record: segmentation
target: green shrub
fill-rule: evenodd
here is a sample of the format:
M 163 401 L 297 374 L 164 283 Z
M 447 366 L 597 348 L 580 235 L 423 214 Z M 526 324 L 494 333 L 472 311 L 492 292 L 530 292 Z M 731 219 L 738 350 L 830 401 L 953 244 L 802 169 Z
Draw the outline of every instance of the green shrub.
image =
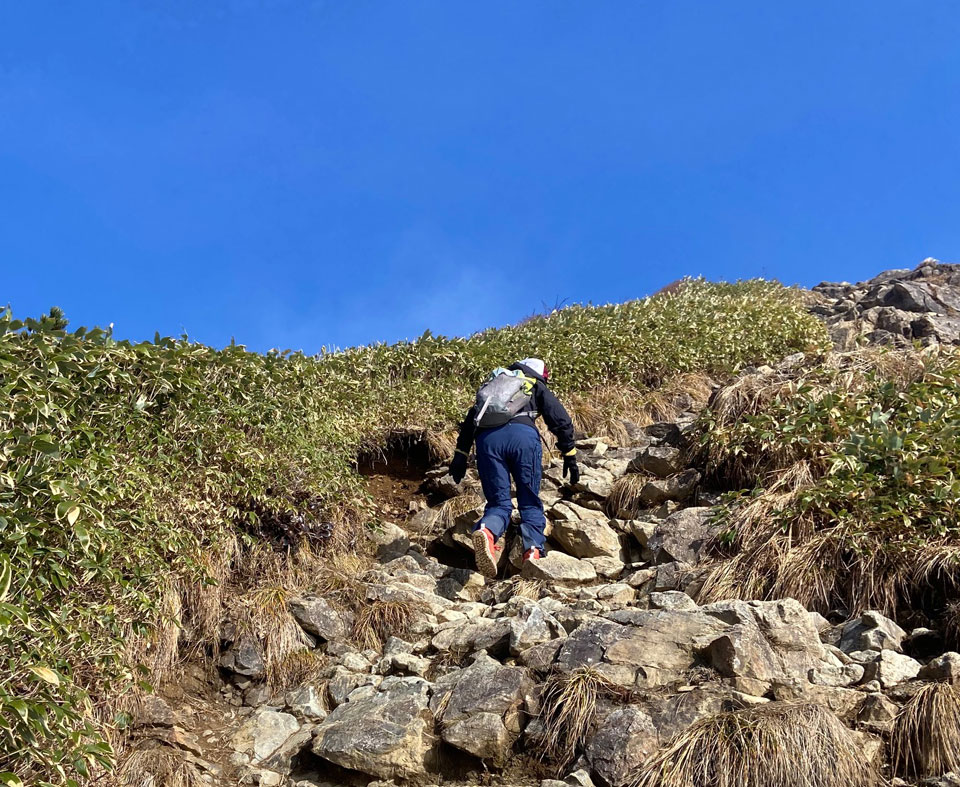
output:
M 487 370 L 528 354 L 547 358 L 559 393 L 588 395 L 593 386 L 653 387 L 681 372 L 719 373 L 825 343 L 825 329 L 805 312 L 796 292 L 765 282 L 714 285 L 694 280 L 674 294 L 614 306 L 569 308 L 518 325 L 457 340 L 425 335 L 415 341 L 306 356 L 287 353 L 253 354 L 236 345 L 220 350 L 158 336 L 153 343 L 118 342 L 102 329 L 67 331 L 62 315 L 22 322 L 0 313 L 0 655 L 0 783 L 71 783 L 112 764 L 114 753 L 106 741 L 123 732 L 122 693 L 147 690 L 173 666 L 186 634 L 215 641 L 220 594 L 204 594 L 203 588 L 228 576 L 235 556 L 264 540 L 285 549 L 306 538 L 318 549 L 348 548 L 353 526 L 372 516 L 355 460 L 400 430 L 430 433 L 452 428 Z
M 935 613 L 955 594 L 960 554 L 960 414 L 960 353 L 948 348 L 940 352 L 868 352 L 813 365 L 794 374 L 740 380 L 717 397 L 716 408 L 704 418 L 703 458 L 714 481 L 757 485 L 728 508 L 728 538 L 736 555 L 715 568 L 703 592 L 706 598 L 755 598 L 791 596 L 820 611 L 841 607 L 855 613 L 869 608 L 897 614 L 925 607 Z M 725 411 L 724 402 L 738 404 Z

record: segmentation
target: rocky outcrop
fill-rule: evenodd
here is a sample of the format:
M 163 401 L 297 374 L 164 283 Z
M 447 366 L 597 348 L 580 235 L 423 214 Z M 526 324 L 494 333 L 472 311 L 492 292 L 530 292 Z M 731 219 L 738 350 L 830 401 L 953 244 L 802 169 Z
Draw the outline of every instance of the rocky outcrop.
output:
M 907 346 L 916 341 L 925 344 L 960 344 L 960 265 L 941 263 L 929 257 L 916 268 L 888 271 L 868 281 L 856 284 L 842 283 L 824 283 L 812 288 L 818 302 L 810 309 L 826 321 L 835 345 L 842 350 L 854 349 L 859 342 L 899 346 Z
M 437 537 L 433 544 L 417 543 L 395 525 L 381 527 L 372 538 L 378 564 L 363 575 L 356 604 L 395 603 L 415 611 L 406 631 L 367 651 L 351 642 L 355 617 L 343 600 L 305 593 L 289 602 L 289 611 L 327 663 L 320 677 L 279 695 L 266 686 L 263 644 L 244 634 L 227 641 L 220 664 L 249 713 L 234 737 L 235 757 L 248 784 L 322 784 L 315 774 L 301 780 L 294 771 L 298 761 L 329 763 L 389 784 L 415 784 L 433 780 L 450 757 L 495 773 L 542 749 L 541 692 L 545 681 L 586 671 L 611 683 L 577 750 L 573 773 L 543 785 L 620 786 L 627 782 L 636 764 L 695 722 L 725 711 L 773 702 L 814 702 L 863 732 L 864 746 L 875 748 L 919 679 L 960 681 L 960 656 L 942 653 L 942 635 L 920 628 L 909 635 L 894 621 L 873 610 L 835 625 L 792 600 L 726 601 L 700 606 L 696 600 L 704 566 L 719 556 L 712 548 L 718 528 L 698 471 L 683 466 L 685 422 L 632 429 L 635 445 L 619 449 L 594 440 L 579 443 L 584 474 L 577 487 L 562 487 L 559 461 L 545 470 L 545 497 L 550 534 L 547 556 L 522 564 L 520 543 L 506 539 L 499 579 L 486 579 L 472 570 L 469 534 L 477 515 L 473 509 L 439 530 L 439 509 L 422 509 L 412 517 Z M 619 478 L 636 473 L 638 493 L 626 518 L 610 510 L 608 497 Z M 435 473 L 429 484 L 438 499 L 462 492 Z M 170 714 L 159 707 L 150 730 L 172 733 Z M 480 782 L 479 770 L 466 777 L 468 783 Z
M 431 685 L 420 678 L 388 678 L 368 696 L 346 702 L 333 711 L 317 729 L 312 748 L 315 754 L 340 766 L 383 779 L 414 779 L 424 775 L 433 763 L 435 754 L 434 719 L 429 704 Z
M 503 765 L 511 754 L 513 746 L 523 729 L 525 718 L 525 708 L 534 687 L 534 682 L 530 672 L 524 668 L 502 666 L 498 661 L 482 655 L 470 667 L 455 671 L 439 679 L 434 686 L 431 707 L 438 719 L 441 738 L 447 743 L 461 750 L 497 765 Z

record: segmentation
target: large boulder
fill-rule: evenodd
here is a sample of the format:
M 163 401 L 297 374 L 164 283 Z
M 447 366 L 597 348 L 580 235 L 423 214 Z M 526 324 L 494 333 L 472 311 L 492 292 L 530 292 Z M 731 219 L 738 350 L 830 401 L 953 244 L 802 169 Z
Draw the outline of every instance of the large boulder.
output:
M 693 564 L 699 561 L 710 541 L 719 532 L 720 526 L 712 521 L 712 509 L 708 507 L 690 507 L 669 515 L 662 524 L 658 525 L 652 538 L 648 540 L 646 545 L 654 554 L 658 563 L 666 563 L 674 561 Z
M 645 484 L 641 489 L 639 496 L 642 503 L 647 506 L 656 506 L 667 501 L 684 502 L 692 496 L 701 478 L 701 474 L 692 468 L 663 479 L 655 478 Z
M 900 651 L 904 639 L 907 635 L 905 631 L 892 620 L 875 611 L 867 611 L 860 617 L 847 622 L 842 628 L 837 646 L 846 653 L 861 651 L 890 649 Z
M 353 622 L 351 613 L 339 610 L 322 597 L 314 596 L 304 596 L 291 599 L 288 605 L 290 612 L 303 630 L 323 641 L 340 641 L 345 639 L 352 628 Z
M 435 760 L 434 718 L 429 706 L 430 684 L 418 678 L 387 678 L 372 696 L 346 702 L 335 709 L 317 729 L 312 748 L 316 755 L 337 765 L 383 779 L 411 780 L 423 777 Z
M 530 560 L 523 563 L 522 575 L 526 578 L 537 579 L 561 583 L 587 583 L 597 579 L 597 572 L 593 565 L 587 561 L 578 559 L 562 552 L 553 550 L 543 557 L 537 560 Z
M 729 624 L 726 631 L 710 645 L 710 660 L 713 667 L 724 677 L 735 679 L 738 687 L 750 694 L 762 695 L 772 686 L 807 682 L 812 671 L 822 666 L 827 656 L 810 614 L 796 600 L 786 599 L 781 601 L 760 602 L 727 601 L 701 607 L 700 612 Z
M 601 723 L 586 745 L 584 755 L 594 774 L 599 776 L 605 784 L 618 786 L 626 783 L 636 765 L 656 750 L 659 742 L 657 731 L 648 713 L 638 707 L 624 707 L 611 712 Z
M 623 609 L 586 622 L 573 631 L 561 647 L 557 662 L 562 671 L 572 671 L 581 666 L 594 666 L 612 682 L 628 688 L 649 688 L 669 684 L 681 679 L 684 672 L 695 666 L 700 656 L 726 629 L 723 623 L 712 617 L 695 612 L 673 612 L 662 610 Z
M 264 709 L 254 713 L 234 734 L 231 743 L 234 750 L 247 758 L 247 764 L 258 766 L 265 763 L 286 747 L 287 742 L 301 730 L 301 723 L 291 714 Z
M 607 517 L 602 513 L 568 503 L 560 502 L 549 511 L 553 525 L 550 537 L 560 545 L 565 552 L 577 558 L 605 557 L 620 558 L 622 549 L 618 534 L 610 525 Z
M 481 657 L 465 669 L 455 671 L 438 680 L 434 687 L 431 709 L 437 716 L 441 738 L 448 744 L 500 766 L 508 759 L 524 725 L 524 705 L 534 686 L 530 673 L 522 667 L 505 667 L 489 657 Z
M 449 652 L 465 654 L 480 650 L 496 654 L 505 653 L 508 649 L 513 629 L 510 618 L 487 618 L 479 617 L 464 622 L 457 620 L 442 625 L 430 642 L 433 649 L 442 652 Z

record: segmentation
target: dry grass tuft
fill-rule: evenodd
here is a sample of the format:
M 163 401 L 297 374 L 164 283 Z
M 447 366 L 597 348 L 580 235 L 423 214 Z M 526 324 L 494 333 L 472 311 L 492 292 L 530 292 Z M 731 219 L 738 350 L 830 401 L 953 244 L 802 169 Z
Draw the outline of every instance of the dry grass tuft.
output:
M 289 611 L 288 606 L 296 591 L 282 585 L 264 585 L 238 598 L 232 613 L 239 631 L 250 632 L 262 645 L 268 684 L 275 689 L 290 684 L 289 665 L 297 663 L 290 658 L 295 654 L 309 650 L 310 640 Z
M 951 771 L 960 771 L 960 689 L 948 683 L 934 683 L 925 686 L 900 710 L 894 721 L 890 745 L 892 766 L 896 774 L 907 779 L 916 778 L 939 777 Z
M 524 598 L 536 601 L 540 599 L 546 586 L 545 582 L 541 580 L 527 579 L 517 577 L 514 581 L 512 597 Z
M 205 659 L 209 653 L 211 660 L 217 660 L 226 603 L 227 586 L 231 577 L 233 561 L 239 553 L 239 541 L 233 533 L 219 539 L 216 545 L 195 556 L 201 574 L 185 583 L 181 590 L 183 632 L 180 641 L 182 648 L 188 648 L 192 656 Z
M 555 761 L 558 771 L 562 771 L 579 753 L 595 721 L 598 700 L 604 698 L 624 700 L 630 695 L 627 690 L 613 683 L 593 667 L 581 667 L 569 673 L 556 673 L 549 678 L 543 689 L 541 719 L 544 730 L 544 746 L 541 758 Z
M 602 386 L 584 394 L 571 395 L 566 402 L 576 431 L 609 441 L 615 445 L 629 445 L 631 439 L 624 421 L 634 421 L 646 417 L 639 405 L 644 394 L 636 389 L 619 386 Z
M 315 683 L 319 680 L 327 662 L 325 655 L 311 650 L 298 650 L 290 653 L 276 665 L 276 671 L 277 677 L 273 686 L 277 691 L 284 691 Z
M 150 622 L 149 634 L 144 635 L 132 632 L 128 633 L 126 659 L 128 664 L 142 667 L 148 671 L 150 682 L 160 686 L 175 673 L 175 667 L 179 660 L 179 642 L 181 631 L 181 596 L 174 579 L 170 580 L 159 595 L 160 603 Z
M 423 439 L 426 445 L 430 459 L 433 464 L 447 464 L 452 460 L 456 444 L 457 433 L 449 431 L 424 430 Z
M 367 587 L 362 577 L 373 567 L 372 557 L 364 554 L 345 554 L 337 556 L 336 561 L 326 560 L 318 565 L 306 587 L 310 592 L 323 596 L 332 596 L 350 606 L 357 606 L 362 600 Z
M 701 410 L 707 403 L 714 389 L 714 380 L 708 376 L 698 373 L 684 373 L 669 379 L 661 386 L 643 395 L 634 421 L 639 427 L 664 421 L 674 421 L 684 412 Z
M 480 495 L 473 492 L 469 492 L 446 500 L 438 508 L 437 524 L 444 529 L 453 525 L 458 517 L 473 511 L 479 515 L 485 504 L 484 498 Z
M 376 600 L 363 603 L 356 615 L 353 633 L 353 638 L 361 648 L 379 650 L 390 636 L 406 637 L 415 617 L 421 610 L 415 603 L 402 600 Z
M 181 752 L 163 744 L 150 748 L 137 749 L 129 753 L 117 771 L 118 783 L 122 787 L 203 787 L 205 783 L 197 766 L 185 758 Z
M 948 605 L 944 613 L 943 620 L 943 627 L 946 640 L 950 647 L 956 651 L 960 646 L 960 601 L 954 601 Z
M 568 400 L 568 407 L 575 427 L 579 432 L 608 441 L 614 445 L 623 446 L 631 444 L 632 440 L 627 424 L 641 427 L 661 421 L 674 420 L 684 411 L 702 409 L 713 391 L 714 381 L 706 375 L 697 373 L 685 373 L 674 376 L 652 390 L 620 385 L 604 385 L 585 393 L 571 395 Z
M 878 774 L 865 757 L 853 734 L 830 712 L 818 705 L 774 703 L 767 705 L 723 713 L 697 722 L 673 738 L 671 742 L 640 766 L 631 787 L 817 787 L 871 787 L 878 783 Z
M 607 513 L 612 517 L 622 519 L 631 519 L 637 517 L 645 507 L 640 497 L 640 493 L 644 486 L 650 481 L 650 477 L 644 474 L 636 473 L 628 473 L 615 481 L 610 494 L 607 499 L 606 504 Z

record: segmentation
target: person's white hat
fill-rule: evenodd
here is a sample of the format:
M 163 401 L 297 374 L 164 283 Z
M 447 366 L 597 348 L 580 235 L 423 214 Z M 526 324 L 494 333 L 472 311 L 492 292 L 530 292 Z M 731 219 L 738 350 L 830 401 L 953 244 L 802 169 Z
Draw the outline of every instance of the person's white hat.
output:
M 544 379 L 548 379 L 549 375 L 549 371 L 544 361 L 537 358 L 527 358 L 519 361 L 518 363 L 524 365 L 544 378 Z

